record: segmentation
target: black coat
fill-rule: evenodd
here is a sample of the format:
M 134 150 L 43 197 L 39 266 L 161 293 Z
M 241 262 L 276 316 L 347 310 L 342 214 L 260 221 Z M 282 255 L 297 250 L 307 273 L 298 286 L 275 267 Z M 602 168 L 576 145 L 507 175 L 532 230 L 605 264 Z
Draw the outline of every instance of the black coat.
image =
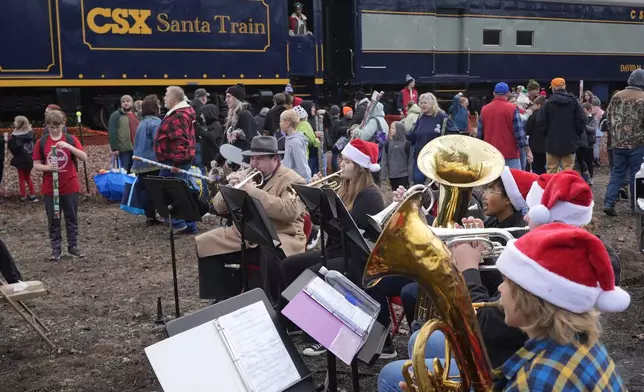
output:
M 8 150 L 12 153 L 13 157 L 10 164 L 18 169 L 29 169 L 33 168 L 33 160 L 32 156 L 35 143 L 34 139 L 34 135 L 32 131 L 18 135 L 12 134 L 8 143 Z
M 224 139 L 223 129 L 221 124 L 219 121 L 219 111 L 217 106 L 213 104 L 206 104 L 200 110 L 201 118 L 205 126 L 196 130 L 197 136 L 200 140 L 201 145 L 202 161 L 205 165 L 209 166 L 214 159 L 220 166 L 226 161 L 220 154 L 219 149 Z
M 586 116 L 584 110 L 577 100 L 575 96 L 567 92 L 555 92 L 544 105 L 540 111 L 538 120 L 540 124 L 544 126 L 544 132 L 546 139 L 546 152 L 556 156 L 563 156 L 573 154 L 577 151 L 580 141 L 580 136 L 585 132 L 586 122 Z
M 266 115 L 265 120 L 263 124 L 263 128 L 260 130 L 267 132 L 271 136 L 275 136 L 275 132 L 279 130 L 280 115 L 287 109 L 283 104 L 279 106 L 275 106 L 269 110 L 269 111 Z
M 546 142 L 544 126 L 537 121 L 539 115 L 540 109 L 536 109 L 528 119 L 526 123 L 526 133 L 529 137 L 529 144 L 530 148 L 533 153 L 539 153 L 544 154 L 546 151 Z

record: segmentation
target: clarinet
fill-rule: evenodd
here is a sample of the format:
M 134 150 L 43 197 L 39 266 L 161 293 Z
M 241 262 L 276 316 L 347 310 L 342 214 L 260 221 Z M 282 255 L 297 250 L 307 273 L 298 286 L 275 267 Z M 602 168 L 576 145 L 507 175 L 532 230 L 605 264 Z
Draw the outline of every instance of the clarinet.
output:
M 133 159 L 155 166 L 171 170 L 177 170 L 181 173 L 187 175 L 201 179 L 205 181 L 214 182 L 219 181 L 216 179 L 212 179 L 206 176 L 186 170 L 173 167 L 173 166 L 162 164 L 158 162 L 137 156 L 133 156 Z
M 316 132 L 322 132 L 323 136 L 322 135 L 320 146 L 318 149 L 318 158 L 319 170 L 323 176 L 326 176 L 326 166 L 325 164 L 326 148 L 323 125 L 323 116 L 324 112 L 320 110 L 321 111 L 316 111 L 315 121 L 316 127 Z
M 51 152 L 52 156 L 56 163 L 56 169 L 52 173 L 53 200 L 54 219 L 60 219 L 60 212 L 59 189 L 59 175 L 57 166 L 58 160 L 57 153 L 57 149 L 55 146 L 51 146 Z

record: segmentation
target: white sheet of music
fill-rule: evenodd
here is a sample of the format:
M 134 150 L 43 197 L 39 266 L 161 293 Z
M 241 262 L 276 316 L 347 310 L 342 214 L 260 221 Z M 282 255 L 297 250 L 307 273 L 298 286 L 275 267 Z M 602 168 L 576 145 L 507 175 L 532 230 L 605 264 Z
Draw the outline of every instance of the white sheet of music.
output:
M 164 392 L 215 392 L 219 391 L 234 392 L 247 392 L 242 379 L 228 351 L 225 343 L 212 321 L 211 321 L 161 341 L 145 348 L 146 354 Z
M 233 360 L 238 359 L 240 369 L 243 373 L 242 378 L 245 378 L 254 392 L 281 392 L 300 380 L 300 376 L 273 323 L 263 302 L 257 302 L 218 318 L 217 323 L 223 328 L 223 332 L 233 351 Z

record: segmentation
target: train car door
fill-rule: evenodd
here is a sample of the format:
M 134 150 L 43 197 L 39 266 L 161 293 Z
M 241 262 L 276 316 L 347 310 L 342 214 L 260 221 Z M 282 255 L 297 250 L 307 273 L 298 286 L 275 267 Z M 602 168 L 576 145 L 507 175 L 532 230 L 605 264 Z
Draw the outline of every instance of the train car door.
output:
M 319 15 L 320 15 L 320 9 L 319 0 L 299 0 L 295 2 L 288 1 L 289 7 L 287 22 L 290 33 L 287 39 L 287 70 L 290 76 L 299 77 L 313 77 L 316 73 L 316 66 L 319 71 L 319 43 L 323 35 L 323 30 Z M 293 25 L 296 15 L 296 5 L 302 5 L 302 13 L 306 18 L 306 26 L 307 32 L 303 34 L 293 30 Z
M 355 1 L 349 0 L 329 0 L 324 2 L 323 7 L 323 16 L 325 31 L 325 36 L 324 57 L 326 60 L 325 68 L 333 71 L 324 77 L 337 84 L 351 80 L 355 78 L 355 30 L 356 22 Z
M 464 19 L 464 8 L 456 8 L 436 7 L 436 31 L 440 32 L 439 39 L 436 40 L 435 47 L 436 54 L 435 55 L 434 74 L 439 75 L 444 74 L 466 76 L 470 73 L 470 46 L 469 39 L 471 38 L 466 35 Z

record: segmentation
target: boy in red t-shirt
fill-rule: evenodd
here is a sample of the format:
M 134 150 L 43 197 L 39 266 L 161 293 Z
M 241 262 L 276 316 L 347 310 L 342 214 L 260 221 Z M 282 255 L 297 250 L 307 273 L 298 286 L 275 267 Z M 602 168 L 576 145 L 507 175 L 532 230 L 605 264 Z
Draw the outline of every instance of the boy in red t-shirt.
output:
M 42 148 L 40 139 L 36 142 L 33 152 L 34 169 L 43 172 L 43 181 L 41 189 L 45 204 L 48 221 L 48 230 L 53 251 L 49 259 L 53 261 L 60 259 L 62 242 L 60 219 L 54 218 L 53 177 L 51 172 L 58 171 L 59 204 L 61 212 L 65 219 L 68 247 L 68 253 L 73 257 L 83 257 L 77 246 L 78 222 L 77 216 L 80 186 L 75 160 L 86 161 L 87 155 L 78 139 L 71 135 L 64 137 L 62 131 L 66 121 L 66 117 L 61 111 L 53 110 L 46 114 L 45 122 L 49 130 L 49 135 L 44 135 L 45 140 Z M 56 146 L 57 152 L 55 160 L 51 155 L 51 147 Z M 72 139 L 73 145 L 66 141 Z

